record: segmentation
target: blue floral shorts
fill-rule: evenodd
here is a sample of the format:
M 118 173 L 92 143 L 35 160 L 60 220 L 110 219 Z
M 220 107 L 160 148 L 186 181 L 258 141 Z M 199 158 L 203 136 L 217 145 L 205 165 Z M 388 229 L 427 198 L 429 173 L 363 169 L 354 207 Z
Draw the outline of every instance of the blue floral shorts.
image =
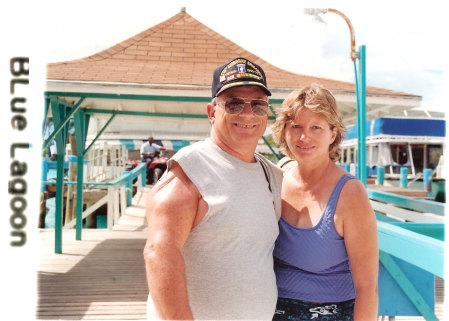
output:
M 303 321 L 307 320 L 332 321 L 353 321 L 353 315 L 355 299 L 341 302 L 327 303 L 318 303 L 286 298 L 278 298 L 276 309 L 273 319 L 273 321 Z

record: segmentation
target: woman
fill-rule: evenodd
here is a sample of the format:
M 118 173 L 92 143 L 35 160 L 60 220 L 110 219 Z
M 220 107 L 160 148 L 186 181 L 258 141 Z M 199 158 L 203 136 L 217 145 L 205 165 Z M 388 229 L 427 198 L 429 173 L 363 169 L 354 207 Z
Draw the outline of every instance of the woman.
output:
M 282 189 L 282 215 L 279 225 L 280 233 L 274 250 L 275 266 L 279 296 L 276 311 L 273 320 L 376 320 L 378 303 L 377 288 L 378 264 L 378 248 L 376 219 L 363 184 L 334 163 L 339 159 L 339 145 L 343 137 L 344 129 L 341 118 L 338 113 L 335 99 L 330 91 L 315 84 L 293 92 L 288 96 L 279 110 L 276 122 L 273 126 L 274 137 L 281 147 L 281 151 L 296 162 L 285 171 Z

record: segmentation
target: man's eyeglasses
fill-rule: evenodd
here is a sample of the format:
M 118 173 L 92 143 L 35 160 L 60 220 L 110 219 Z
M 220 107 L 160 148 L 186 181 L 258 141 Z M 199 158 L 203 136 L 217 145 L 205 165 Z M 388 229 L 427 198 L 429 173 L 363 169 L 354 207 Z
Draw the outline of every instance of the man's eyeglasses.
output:
M 232 114 L 238 114 L 243 111 L 246 103 L 250 104 L 253 114 L 260 116 L 264 116 L 268 115 L 269 111 L 268 106 L 268 101 L 261 99 L 245 99 L 237 97 L 232 97 L 225 100 L 217 101 L 218 105 L 224 103 L 224 108 L 227 113 Z

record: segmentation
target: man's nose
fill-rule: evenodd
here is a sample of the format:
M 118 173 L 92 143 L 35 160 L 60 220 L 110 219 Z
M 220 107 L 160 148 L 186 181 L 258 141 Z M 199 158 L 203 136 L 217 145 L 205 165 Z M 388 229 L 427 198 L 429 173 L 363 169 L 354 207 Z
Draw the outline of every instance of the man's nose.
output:
M 244 107 L 242 111 L 241 110 L 240 114 L 250 114 L 252 115 L 253 113 L 251 105 L 251 101 L 245 101 L 244 103 Z M 247 106 L 248 104 L 248 108 Z

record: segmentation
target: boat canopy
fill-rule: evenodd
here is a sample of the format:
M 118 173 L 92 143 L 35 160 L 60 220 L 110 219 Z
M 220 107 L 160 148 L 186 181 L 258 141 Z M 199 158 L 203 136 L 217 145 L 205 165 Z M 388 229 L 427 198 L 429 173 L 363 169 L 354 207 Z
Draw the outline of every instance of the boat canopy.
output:
M 388 135 L 413 136 L 438 137 L 445 137 L 445 119 L 438 119 L 430 118 L 432 119 L 416 118 L 403 118 L 383 117 L 375 119 L 366 122 L 366 134 L 367 138 L 371 136 Z M 357 125 L 353 125 L 348 127 L 348 132 L 346 132 L 346 140 L 357 139 Z

